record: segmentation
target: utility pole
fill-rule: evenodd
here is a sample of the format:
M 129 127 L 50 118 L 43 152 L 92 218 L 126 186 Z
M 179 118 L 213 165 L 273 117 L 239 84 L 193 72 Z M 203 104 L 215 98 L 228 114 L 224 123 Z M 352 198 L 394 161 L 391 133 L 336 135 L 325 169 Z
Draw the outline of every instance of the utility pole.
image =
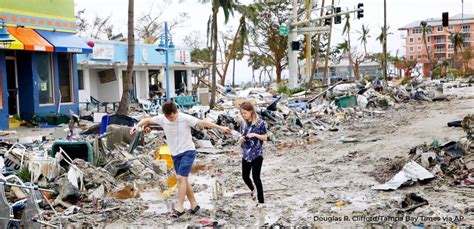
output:
M 298 50 L 293 50 L 292 46 L 292 42 L 296 40 L 297 36 L 297 31 L 296 27 L 292 26 L 289 26 L 288 41 L 288 57 L 289 79 L 289 85 L 288 83 L 289 88 L 296 88 L 298 83 L 298 63 L 297 58 Z M 297 10 L 298 6 L 297 4 L 297 0 L 293 0 L 293 5 L 292 12 L 291 23 L 296 23 L 297 21 Z
M 327 81 L 328 86 L 330 83 L 330 77 L 328 77 L 328 67 L 329 57 L 331 45 L 332 28 L 333 24 L 333 18 L 330 18 L 330 28 L 328 40 L 326 54 L 325 61 L 324 74 L 323 78 L 323 82 Z M 334 6 L 334 0 L 332 0 L 331 5 L 332 6 Z M 332 11 L 333 11 L 334 11 L 334 7 L 332 7 Z
M 387 29 L 386 20 L 387 16 L 386 7 L 386 0 L 384 0 L 384 29 L 383 33 L 384 39 L 383 44 L 384 66 L 384 79 L 387 80 L 387 38 L 388 40 L 387 33 Z
M 310 32 L 306 34 L 306 58 L 306 72 L 305 70 L 306 76 L 306 82 L 312 81 L 311 70 L 311 32 Z M 308 27 L 312 26 L 311 25 L 310 19 L 310 8 L 311 8 L 310 4 L 310 0 L 306 0 L 305 3 L 306 13 L 306 17 L 308 21 L 307 26 Z

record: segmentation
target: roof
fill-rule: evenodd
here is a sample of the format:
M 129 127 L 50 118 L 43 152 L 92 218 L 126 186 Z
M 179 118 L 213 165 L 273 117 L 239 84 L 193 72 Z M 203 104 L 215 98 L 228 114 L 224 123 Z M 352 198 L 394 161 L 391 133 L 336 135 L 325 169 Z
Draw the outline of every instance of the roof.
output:
M 410 23 L 398 29 L 401 30 L 406 30 L 408 29 L 420 27 L 420 23 L 425 20 L 429 25 L 433 26 L 437 26 L 442 25 L 442 18 L 440 17 L 438 18 L 430 18 L 422 20 L 418 20 Z M 462 14 L 457 14 L 449 18 L 449 25 L 465 24 L 474 23 L 474 14 L 464 14 L 464 17 L 462 17 Z

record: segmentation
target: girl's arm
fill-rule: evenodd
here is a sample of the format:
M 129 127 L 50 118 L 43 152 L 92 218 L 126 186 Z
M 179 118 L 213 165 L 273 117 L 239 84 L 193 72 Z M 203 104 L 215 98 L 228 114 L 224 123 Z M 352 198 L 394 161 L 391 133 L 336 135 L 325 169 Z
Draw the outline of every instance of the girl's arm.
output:
M 268 138 L 267 134 L 262 134 L 250 133 L 246 135 L 248 136 L 247 137 L 251 138 L 254 137 L 262 141 L 267 141 L 268 139 Z

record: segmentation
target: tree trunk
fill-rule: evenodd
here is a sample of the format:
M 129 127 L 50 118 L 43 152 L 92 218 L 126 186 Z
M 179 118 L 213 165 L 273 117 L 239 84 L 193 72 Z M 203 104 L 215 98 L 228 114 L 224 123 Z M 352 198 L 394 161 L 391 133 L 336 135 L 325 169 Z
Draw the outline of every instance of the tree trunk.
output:
M 123 91 L 120 103 L 118 108 L 117 115 L 128 115 L 129 102 L 132 80 L 134 60 L 135 41 L 134 36 L 134 0 L 129 0 L 128 13 L 128 47 L 127 66 L 126 75 L 122 77 L 123 82 L 122 83 Z
M 330 79 L 328 82 L 324 82 L 325 81 L 327 81 L 329 77 L 328 76 L 328 68 L 329 56 L 331 48 L 331 42 L 332 32 L 333 22 L 333 18 L 330 18 L 330 28 L 328 41 L 325 60 L 324 74 L 323 78 L 323 84 L 328 83 L 329 85 Z M 334 6 L 334 0 L 332 0 L 332 1 L 331 5 Z
M 359 77 L 359 63 L 354 63 L 354 72 L 355 76 L 354 77 L 358 79 Z
M 217 60 L 217 40 L 218 42 L 217 33 L 217 18 L 218 8 L 217 3 L 214 2 L 218 0 L 213 0 L 213 4 L 212 27 L 212 34 L 211 32 L 212 38 L 212 42 L 213 48 L 212 53 L 213 51 L 212 62 L 212 87 L 211 92 L 210 109 L 213 109 L 215 105 L 216 97 L 216 74 L 217 68 L 216 64 Z
M 229 58 L 226 58 L 226 62 L 225 64 L 223 73 L 221 79 L 221 85 L 224 86 L 225 82 L 226 75 L 229 64 L 231 59 L 234 55 L 235 51 L 237 45 L 236 45 L 239 32 L 239 31 L 243 24 L 242 20 L 241 18 L 239 25 L 235 34 L 233 38 L 231 49 L 229 53 Z M 235 58 L 234 59 L 235 61 Z
M 233 72 L 232 83 L 232 87 L 235 88 L 235 63 L 236 61 L 234 57 L 233 62 Z
M 352 68 L 353 63 L 351 51 L 350 34 L 350 30 L 349 28 L 347 32 L 348 36 L 348 46 L 349 62 L 349 75 L 350 73 L 349 78 L 352 78 L 351 77 L 352 71 L 351 67 Z M 354 76 L 355 80 L 358 80 L 359 77 L 358 76 Z M 348 79 L 350 80 L 352 79 L 350 79 Z
M 281 82 L 281 73 L 282 69 L 281 68 L 281 64 L 279 63 L 277 63 L 275 67 L 276 67 L 276 82 L 279 83 Z
M 319 48 L 320 44 L 321 34 L 318 34 L 317 36 L 316 47 L 311 68 L 311 75 L 312 77 L 315 76 L 317 67 L 317 61 L 319 57 Z M 324 8 L 323 8 L 325 4 L 325 0 L 322 0 L 321 8 L 320 12 L 320 16 L 322 17 Z M 311 89 L 312 87 L 312 80 L 310 80 L 307 85 L 307 89 Z M 319 26 L 321 26 L 323 20 L 319 20 Z

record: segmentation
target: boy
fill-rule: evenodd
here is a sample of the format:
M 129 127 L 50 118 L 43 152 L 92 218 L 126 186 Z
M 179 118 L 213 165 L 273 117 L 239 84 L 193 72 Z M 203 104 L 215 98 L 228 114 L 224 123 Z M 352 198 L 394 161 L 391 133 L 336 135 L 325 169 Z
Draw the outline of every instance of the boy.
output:
M 207 121 L 198 119 L 192 116 L 179 112 L 175 103 L 170 101 L 167 101 L 162 106 L 163 115 L 159 115 L 151 118 L 146 118 L 140 121 L 129 133 L 133 135 L 136 131 L 137 127 L 144 127 L 145 132 L 149 132 L 151 130 L 147 127 L 152 124 L 158 124 L 163 128 L 168 146 L 172 156 L 177 176 L 178 196 L 178 205 L 171 215 L 171 217 L 177 218 L 181 216 L 185 213 L 184 208 L 184 204 L 185 196 L 187 196 L 191 206 L 189 213 L 196 214 L 200 208 L 195 199 L 193 191 L 188 179 L 189 174 L 196 155 L 195 146 L 192 140 L 191 127 L 197 125 L 201 127 L 213 128 L 217 128 L 226 133 L 231 133 L 231 130 L 227 127 L 220 126 Z

